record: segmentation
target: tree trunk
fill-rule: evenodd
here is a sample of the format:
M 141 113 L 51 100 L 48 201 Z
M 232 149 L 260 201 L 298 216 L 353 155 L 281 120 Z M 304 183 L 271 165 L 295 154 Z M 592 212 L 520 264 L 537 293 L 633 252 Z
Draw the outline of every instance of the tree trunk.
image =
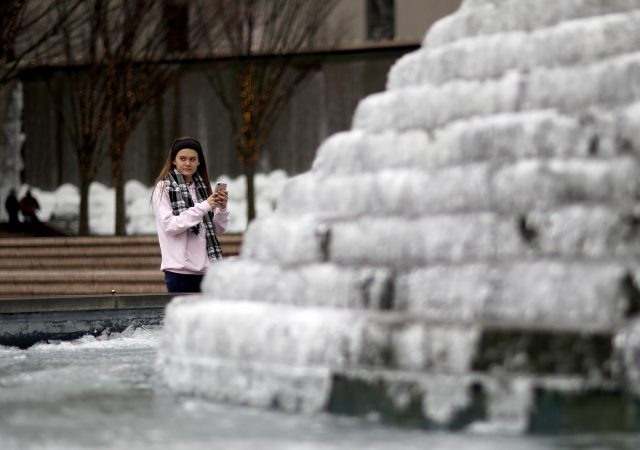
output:
M 243 165 L 246 180 L 247 194 L 247 225 L 256 217 L 255 202 L 255 185 L 254 181 L 255 169 L 255 162 L 246 161 Z
M 114 149 L 111 154 L 112 172 L 112 182 L 115 193 L 115 236 L 126 236 L 126 210 L 124 184 L 123 161 L 123 154 L 121 144 L 115 144 L 118 148 Z
M 55 182 L 57 186 L 63 185 L 64 161 L 65 152 L 64 143 L 64 122 L 65 118 L 63 113 L 64 101 L 62 95 L 63 89 L 60 85 L 65 81 L 58 81 L 58 88 L 54 90 L 54 100 L 59 107 L 55 109 L 55 142 L 56 164 L 56 177 Z
M 89 223 L 89 187 L 91 182 L 90 178 L 86 176 L 85 172 L 81 168 L 80 173 L 80 196 L 79 219 L 78 235 L 82 236 L 86 236 L 90 234 Z

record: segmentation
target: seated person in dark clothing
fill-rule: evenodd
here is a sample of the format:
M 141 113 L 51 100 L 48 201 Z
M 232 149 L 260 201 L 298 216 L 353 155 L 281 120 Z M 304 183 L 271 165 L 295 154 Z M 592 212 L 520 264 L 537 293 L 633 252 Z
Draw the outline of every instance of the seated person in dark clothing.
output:
M 8 229 L 11 231 L 17 231 L 20 227 L 20 221 L 18 215 L 20 208 L 19 202 L 17 198 L 15 189 L 11 189 L 5 201 L 5 208 L 8 214 L 9 218 Z
M 29 189 L 26 194 L 20 201 L 19 206 L 25 222 L 29 228 L 34 229 L 38 227 L 40 223 L 39 219 L 36 213 L 41 208 L 36 198 L 33 197 Z

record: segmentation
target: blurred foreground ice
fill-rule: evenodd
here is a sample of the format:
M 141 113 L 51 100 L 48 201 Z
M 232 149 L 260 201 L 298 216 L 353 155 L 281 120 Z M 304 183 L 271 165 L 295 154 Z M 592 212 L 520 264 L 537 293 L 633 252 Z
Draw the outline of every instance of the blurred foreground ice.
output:
M 385 425 L 373 416 L 361 419 L 323 415 L 296 415 L 211 403 L 193 398 L 177 396 L 166 387 L 154 364 L 160 331 L 157 327 L 131 329 L 121 333 L 105 333 L 99 337 L 88 336 L 69 342 L 40 343 L 26 350 L 0 346 L 0 445 L 3 450 L 41 449 L 58 450 L 106 449 L 113 450 L 194 450 L 198 449 L 229 450 L 352 450 L 356 449 L 379 450 L 540 450 L 557 449 L 592 450 L 596 448 L 612 450 L 629 450 L 640 445 L 639 436 L 619 435 L 600 436 L 588 435 L 549 437 L 515 437 L 485 430 L 464 434 L 428 433 Z

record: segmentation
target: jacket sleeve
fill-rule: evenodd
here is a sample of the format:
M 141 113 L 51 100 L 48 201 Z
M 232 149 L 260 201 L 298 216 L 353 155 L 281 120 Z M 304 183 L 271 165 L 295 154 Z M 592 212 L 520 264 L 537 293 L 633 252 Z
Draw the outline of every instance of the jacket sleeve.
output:
M 229 211 L 226 207 L 225 209 L 215 208 L 214 215 L 213 224 L 215 233 L 220 235 L 225 233 L 226 229 L 228 228 L 229 218 Z
M 159 220 L 157 222 L 168 235 L 175 235 L 181 233 L 200 223 L 204 215 L 213 209 L 206 200 L 195 204 L 193 207 L 189 208 L 178 215 L 173 215 L 173 210 L 167 193 L 163 188 L 159 188 L 154 192 L 153 201 L 154 212 Z

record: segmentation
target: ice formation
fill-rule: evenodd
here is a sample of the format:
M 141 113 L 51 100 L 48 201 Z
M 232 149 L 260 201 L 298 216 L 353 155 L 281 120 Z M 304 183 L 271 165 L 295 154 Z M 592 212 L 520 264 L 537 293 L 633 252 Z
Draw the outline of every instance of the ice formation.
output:
M 5 102 L 0 102 L 0 104 L 6 109 L 0 113 L 3 119 L 0 138 L 2 141 L 0 149 L 0 199 L 2 199 L 2 207 L 0 210 L 0 220 L 7 221 L 8 219 L 7 213 L 4 207 L 4 202 L 11 189 L 17 189 L 20 184 L 20 173 L 23 167 L 23 162 L 21 156 L 21 149 L 25 139 L 25 135 L 22 130 L 23 96 L 22 83 L 16 82 L 0 88 L 0 94 L 6 96 Z
M 435 427 L 514 430 L 587 429 L 639 429 L 638 417 L 619 415 L 638 399 L 624 395 L 625 380 L 637 380 L 638 328 L 625 325 L 640 308 L 638 260 L 640 240 L 640 52 L 640 0 L 465 0 L 457 12 L 433 25 L 420 49 L 400 59 L 391 70 L 386 91 L 365 98 L 356 109 L 351 130 L 330 137 L 320 147 L 311 171 L 288 180 L 273 215 L 254 222 L 246 232 L 241 257 L 212 266 L 205 279 L 203 296 L 179 298 L 169 305 L 159 359 L 167 380 L 177 389 L 216 399 L 292 410 L 368 414 Z M 587 417 L 591 407 L 597 424 Z

